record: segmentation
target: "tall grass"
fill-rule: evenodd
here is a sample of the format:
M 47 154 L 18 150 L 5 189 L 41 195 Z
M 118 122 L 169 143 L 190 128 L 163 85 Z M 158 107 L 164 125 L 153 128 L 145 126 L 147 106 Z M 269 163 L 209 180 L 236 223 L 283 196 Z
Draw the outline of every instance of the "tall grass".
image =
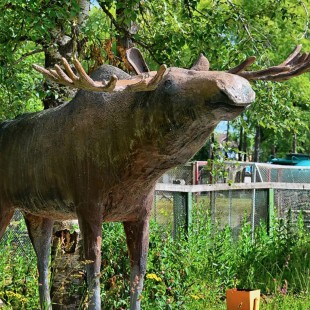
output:
M 253 241 L 251 237 L 251 227 L 247 222 L 243 223 L 238 239 L 234 239 L 230 228 L 219 229 L 218 225 L 211 223 L 210 218 L 200 206 L 196 206 L 192 226 L 188 234 L 175 241 L 171 236 L 171 231 L 152 222 L 151 227 L 149 258 L 144 290 L 141 297 L 143 309 L 225 309 L 225 289 L 236 286 L 242 288 L 260 288 L 263 294 L 262 309 L 296 309 L 303 310 L 310 309 L 310 302 L 308 296 L 310 289 L 310 234 L 305 231 L 301 215 L 297 224 L 294 228 L 289 221 L 275 219 L 269 233 L 264 222 L 256 229 Z M 127 251 L 122 225 L 118 223 L 104 224 L 102 255 L 102 309 L 127 309 L 129 301 L 129 267 Z M 10 305 L 9 309 L 38 309 L 35 261 L 22 256 L 12 255 L 14 249 L 11 242 L 0 243 L 0 298 Z

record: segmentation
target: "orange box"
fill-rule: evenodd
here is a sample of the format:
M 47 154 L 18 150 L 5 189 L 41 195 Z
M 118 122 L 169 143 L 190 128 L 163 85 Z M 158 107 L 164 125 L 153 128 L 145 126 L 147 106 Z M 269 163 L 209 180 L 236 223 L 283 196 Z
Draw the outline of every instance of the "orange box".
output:
M 235 289 L 230 289 L 226 291 L 226 298 L 227 310 L 259 310 L 260 292 L 260 290 L 246 290 L 234 288 Z

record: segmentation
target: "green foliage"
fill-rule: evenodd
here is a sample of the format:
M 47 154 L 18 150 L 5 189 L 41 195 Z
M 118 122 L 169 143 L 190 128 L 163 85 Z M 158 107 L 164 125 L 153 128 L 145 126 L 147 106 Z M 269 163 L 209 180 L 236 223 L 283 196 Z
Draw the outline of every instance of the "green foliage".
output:
M 102 254 L 101 275 L 102 289 L 101 296 L 104 309 L 117 309 L 126 308 L 126 305 L 129 304 L 129 282 L 130 278 L 129 261 L 125 234 L 121 223 L 105 223 L 103 227 Z
M 259 126 L 262 132 L 261 157 L 261 161 L 266 161 L 271 152 L 271 148 L 274 147 L 279 158 L 292 151 L 293 134 L 296 134 L 298 138 L 297 152 L 309 152 L 308 142 L 309 134 L 309 101 L 307 91 L 302 91 L 302 88 L 309 84 L 309 78 L 306 76 L 302 76 L 285 83 L 257 82 L 254 86 L 258 99 L 243 115 L 232 123 L 236 130 L 242 126 L 247 133 L 248 143 L 253 145 L 256 127 Z M 288 86 L 291 82 L 293 86 Z M 298 82 L 303 80 L 303 83 Z
M 30 244 L 23 244 L 23 249 L 21 243 L 17 240 L 15 230 L 20 231 L 25 231 L 26 229 L 24 221 L 11 223 L 11 229 L 8 234 L 7 239 L 0 242 L 0 299 L 4 301 L 7 306 L 3 309 L 37 309 L 39 297 L 38 292 L 38 285 L 35 254 Z
M 106 63 L 108 63 L 107 48 L 107 43 L 113 35 L 110 25 L 104 13 L 101 9 L 97 7 L 93 7 L 89 14 L 88 18 L 80 30 L 81 32 L 81 38 L 87 38 L 87 41 L 84 47 L 82 54 L 79 58 L 87 60 L 88 67 L 94 64 L 94 60 L 101 61 L 100 57 L 105 60 Z
M 147 272 L 142 297 L 143 307 L 147 309 L 225 309 L 225 289 L 236 286 L 242 288 L 260 288 L 264 296 L 261 309 L 282 309 L 308 309 L 309 302 L 307 298 L 310 288 L 310 234 L 304 228 L 302 216 L 299 217 L 297 226 L 292 226 L 290 220 L 282 220 L 274 219 L 270 233 L 263 223 L 256 230 L 252 241 L 250 224 L 244 221 L 238 238 L 234 237 L 230 228 L 220 229 L 217 224 L 212 224 L 210 217 L 205 211 L 203 206 L 197 205 L 194 209 L 193 224 L 187 237 L 175 241 L 166 227 L 152 222 Z M 103 309 L 125 309 L 129 302 L 129 265 L 125 237 L 121 223 L 109 223 L 104 225 L 102 252 L 101 295 Z M 16 255 L 12 234 L 8 241 L 0 243 L 1 262 L 0 297 L 15 309 L 36 309 L 38 300 L 35 261 L 33 256 Z
M 31 68 L 31 64 L 37 62 L 41 59 L 40 55 L 34 55 L 26 59 L 22 62 L 18 62 L 17 58 L 21 55 L 17 55 L 13 63 L 8 63 L 0 68 L 0 121 L 6 119 L 14 118 L 16 116 L 28 112 L 33 112 L 42 109 L 42 104 L 40 99 L 43 95 L 41 90 L 37 85 L 42 82 L 39 74 L 35 74 Z M 31 50 L 32 46 L 31 42 L 24 45 L 23 51 Z
M 50 1 L 42 0 L 38 1 L 26 0 L 11 1 L 3 0 L 0 5 L 0 100 L 1 104 L 0 109 L 0 120 L 11 118 L 23 113 L 36 111 L 42 109 L 42 105 L 41 101 L 46 95 L 38 85 L 42 83 L 42 76 L 38 74 L 31 68 L 31 64 L 44 62 L 43 51 L 49 50 L 57 48 L 58 42 L 54 39 L 59 37 L 61 32 L 65 34 L 70 34 L 74 23 L 80 8 L 77 0 L 67 1 Z
M 309 273 L 310 260 L 307 254 L 309 250 L 309 236 L 300 224 L 298 231 L 294 231 L 289 223 L 275 220 L 272 235 L 268 235 L 266 227 L 262 224 L 255 234 L 255 241 L 251 240 L 251 229 L 249 224 L 244 221 L 238 240 L 234 242 L 230 229 L 219 230 L 217 226 L 212 224 L 207 216 L 206 221 L 200 220 L 206 217 L 198 208 L 192 231 L 187 240 L 182 240 L 177 243 L 167 237 L 159 238 L 164 232 L 156 233 L 151 240 L 151 253 L 149 257 L 148 273 L 159 275 L 162 281 L 150 280 L 152 284 L 148 287 L 148 278 L 146 282 L 146 287 L 143 296 L 148 302 L 148 308 L 153 309 L 164 304 L 169 298 L 169 303 L 173 309 L 181 306 L 185 309 L 192 308 L 194 304 L 196 309 L 216 309 L 216 304 L 220 304 L 226 288 L 231 287 L 236 283 L 243 288 L 260 288 L 264 294 L 275 296 L 300 293 L 306 295 L 310 288 Z M 161 293 L 154 296 L 154 286 L 159 288 Z M 157 237 L 158 246 L 156 250 L 155 242 Z M 162 295 L 164 291 L 163 285 L 166 289 L 166 294 Z M 211 299 L 215 304 L 209 303 Z
M 41 0 L 37 1 L 33 0 L 16 0 L 14 1 L 8 0 L 1 1 L 0 9 L 2 13 L 0 16 L 1 33 L 0 31 L 0 44 L 5 44 L 1 49 L 1 53 L 6 50 L 8 52 L 14 53 L 18 47 L 16 45 L 21 45 L 27 41 L 46 43 L 48 46 L 48 43 L 53 41 L 53 31 L 61 26 L 64 28 L 63 31 L 69 31 L 70 25 L 68 22 L 76 17 L 80 9 L 76 0 L 66 1 L 55 1 Z
M 308 255 L 310 236 L 304 229 L 301 217 L 297 229 L 293 229 L 289 221 L 274 220 L 272 234 L 268 235 L 266 226 L 262 223 L 256 232 L 254 243 L 251 238 L 250 224 L 244 222 L 238 240 L 234 242 L 230 228 L 222 230 L 216 225 L 212 224 L 209 216 L 203 211 L 202 206 L 197 206 L 192 228 L 188 237 L 177 241 L 173 240 L 169 231 L 152 222 L 147 274 L 145 280 L 145 286 L 142 296 L 143 306 L 148 309 L 215 309 L 224 308 L 223 298 L 226 288 L 233 287 L 236 283 L 241 287 L 260 288 L 264 294 L 268 294 L 270 299 L 266 305 L 267 309 L 275 300 L 284 304 L 294 304 L 292 297 L 296 293 L 296 297 L 306 309 L 304 296 L 308 293 L 310 288 L 309 273 L 310 259 Z M 110 296 L 105 300 L 104 309 L 115 309 L 128 303 L 128 289 L 129 272 L 127 267 L 125 242 L 121 224 L 113 224 L 108 228 L 113 229 L 108 233 L 111 237 L 104 246 L 108 251 L 103 250 L 103 256 L 112 266 L 110 275 L 102 281 L 105 289 L 104 296 Z M 109 258 L 105 255 L 109 252 Z M 291 301 L 288 303 L 286 297 Z

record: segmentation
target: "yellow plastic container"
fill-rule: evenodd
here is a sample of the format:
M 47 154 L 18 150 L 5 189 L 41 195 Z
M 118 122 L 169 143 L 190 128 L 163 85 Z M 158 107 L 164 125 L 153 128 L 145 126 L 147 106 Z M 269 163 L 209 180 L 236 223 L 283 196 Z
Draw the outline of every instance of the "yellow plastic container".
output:
M 230 289 L 226 291 L 226 296 L 227 310 L 259 310 L 260 294 L 260 290 L 247 290 L 239 289 L 233 288 L 235 289 Z

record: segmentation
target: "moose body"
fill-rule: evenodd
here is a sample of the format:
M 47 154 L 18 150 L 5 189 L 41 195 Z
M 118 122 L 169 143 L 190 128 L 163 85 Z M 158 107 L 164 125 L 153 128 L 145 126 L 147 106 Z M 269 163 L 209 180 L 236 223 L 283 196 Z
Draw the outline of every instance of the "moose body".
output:
M 100 309 L 100 297 L 99 282 L 102 221 L 120 221 L 124 224 L 131 265 L 131 309 L 141 309 L 139 296 L 142 290 L 148 246 L 148 228 L 153 199 L 154 188 L 157 180 L 165 171 L 188 161 L 203 145 L 206 139 L 220 121 L 235 118 L 254 100 L 255 95 L 247 79 L 232 73 L 207 71 L 202 59 L 191 69 L 169 68 L 152 89 L 134 91 L 130 88 L 115 92 L 100 92 L 80 90 L 72 101 L 61 106 L 36 113 L 24 115 L 0 125 L 0 239 L 17 207 L 23 212 L 30 237 L 38 258 L 40 304 L 42 308 L 51 308 L 47 276 L 49 251 L 52 234 L 52 227 L 55 220 L 78 219 L 83 239 L 85 259 L 93 262 L 86 266 L 90 298 L 89 309 Z M 92 76 L 92 80 L 99 81 L 116 76 L 120 81 L 132 78 L 121 70 L 106 65 L 99 68 Z
M 195 98 L 185 101 L 176 90 L 170 91 L 171 85 L 169 79 L 168 88 L 169 95 L 164 93 L 164 86 L 150 92 L 126 93 L 91 93 L 81 90 L 74 99 L 67 104 L 36 113 L 23 115 L 14 120 L 5 122 L 0 125 L 0 139 L 1 155 L 0 168 L 2 177 L 0 183 L 1 203 L 10 206 L 16 206 L 23 211 L 40 216 L 61 220 L 76 218 L 76 210 L 81 205 L 94 205 L 104 221 L 133 221 L 141 219 L 147 214 L 140 204 L 153 190 L 156 181 L 166 170 L 186 162 L 196 153 L 219 121 L 232 115 L 237 116 L 244 107 L 223 106 L 217 102 L 212 103 L 201 101 L 200 106 Z M 240 83 L 242 78 L 231 76 Z M 223 101 L 228 100 L 223 93 Z M 213 75 L 218 79 L 218 73 Z

